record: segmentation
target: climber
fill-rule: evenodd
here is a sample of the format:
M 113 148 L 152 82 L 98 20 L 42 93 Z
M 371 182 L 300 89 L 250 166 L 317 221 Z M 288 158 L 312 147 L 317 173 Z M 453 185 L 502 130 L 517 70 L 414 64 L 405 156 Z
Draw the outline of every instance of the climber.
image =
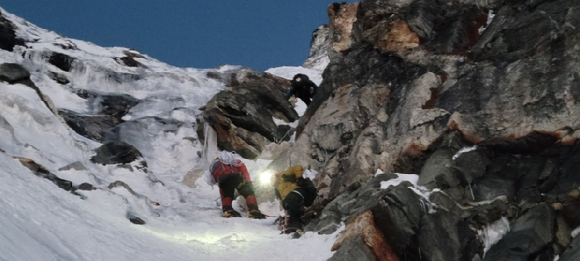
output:
M 206 180 L 210 185 L 217 184 L 219 186 L 223 212 L 225 217 L 241 217 L 240 213 L 236 211 L 232 208 L 232 203 L 234 195 L 234 189 L 236 189 L 241 195 L 245 197 L 247 205 L 247 213 L 249 218 L 260 219 L 264 219 L 265 215 L 260 212 L 254 192 L 252 182 L 249 174 L 243 162 L 238 158 L 237 154 L 226 151 L 222 151 L 217 159 L 213 161 L 205 175 L 206 175 Z
M 302 231 L 302 222 L 301 218 L 304 214 L 305 207 L 311 206 L 317 196 L 317 192 L 316 188 L 310 179 L 303 177 L 304 169 L 301 165 L 295 165 L 283 172 L 274 174 L 275 190 L 276 196 L 282 201 L 282 206 L 286 212 L 286 223 L 283 232 L 288 233 L 298 232 Z
M 286 96 L 286 100 L 289 100 L 293 95 L 300 99 L 308 106 L 311 101 L 311 98 L 315 95 L 318 90 L 318 86 L 309 79 L 307 75 L 301 74 L 299 73 L 294 76 L 291 82 L 292 89 L 288 92 Z

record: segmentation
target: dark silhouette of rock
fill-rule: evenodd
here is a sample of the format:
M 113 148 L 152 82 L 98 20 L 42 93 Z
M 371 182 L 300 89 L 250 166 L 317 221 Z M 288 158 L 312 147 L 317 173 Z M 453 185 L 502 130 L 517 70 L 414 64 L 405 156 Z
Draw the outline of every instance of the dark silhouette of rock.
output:
M 105 165 L 110 164 L 127 164 L 132 162 L 138 159 L 142 159 L 142 154 L 138 150 L 128 143 L 118 141 L 116 142 L 111 142 L 104 144 L 100 147 L 95 150 L 96 155 L 91 158 L 92 162 Z
M 373 252 L 372 248 L 367 245 L 360 236 L 349 239 L 337 250 L 329 260 L 330 261 L 375 261 L 379 260 Z
M 30 159 L 20 158 L 14 157 L 19 160 L 21 164 L 29 169 L 36 175 L 42 177 L 51 181 L 60 188 L 61 188 L 67 191 L 74 191 L 73 188 L 72 182 L 67 180 L 62 179 L 52 173 L 44 167 Z
M 508 233 L 496 244 L 492 246 L 485 256 L 484 260 L 512 260 L 516 261 L 521 260 L 532 260 L 541 256 L 545 258 L 552 257 L 553 255 L 550 245 L 554 236 L 554 226 L 555 218 L 554 211 L 546 204 L 541 204 L 531 210 L 515 222 Z
M 418 184 L 431 189 L 436 188 L 446 189 L 453 188 L 466 184 L 467 181 L 465 176 L 458 172 L 456 168 L 450 167 L 455 165 L 453 157 L 458 153 L 461 148 L 466 147 L 466 144 L 461 136 L 454 132 L 444 138 L 442 144 L 428 159 L 425 163 L 420 173 L 420 178 Z
M 10 63 L 2 63 L 4 64 L 0 64 L 0 79 L 1 81 L 5 81 L 12 84 L 21 81 L 26 80 L 30 78 L 30 74 L 27 69 L 18 64 Z
M 215 96 L 202 108 L 204 121 L 209 123 L 217 132 L 218 140 L 218 148 L 230 151 L 235 151 L 245 158 L 256 158 L 267 143 L 281 140 L 285 136 L 273 120 L 273 116 L 289 123 L 298 119 L 298 115 L 289 102 L 284 99 L 284 95 L 290 86 L 287 80 L 268 74 L 249 71 L 241 71 L 242 77 L 233 78 L 229 87 Z M 202 133 L 198 133 L 200 137 L 204 137 Z
M 103 142 L 114 128 L 125 121 L 121 118 L 126 115 L 132 107 L 138 104 L 138 100 L 128 95 L 110 95 L 100 94 L 84 90 L 80 90 L 76 94 L 87 100 L 88 103 L 92 105 L 92 110 L 89 115 L 85 114 L 80 114 L 64 109 L 59 110 L 59 114 L 74 131 L 83 136 L 96 141 Z
M 27 69 L 22 66 L 18 64 L 10 63 L 0 64 L 0 81 L 5 81 L 11 84 L 21 84 L 29 87 L 33 89 L 37 93 L 39 97 L 47 107 L 51 111 L 56 115 L 57 115 L 56 109 L 49 97 L 43 94 L 39 88 L 34 84 L 30 78 L 30 74 Z
M 70 81 L 65 75 L 59 73 L 53 72 L 48 72 L 48 76 L 55 81 L 60 84 L 65 85 L 71 82 Z
M 128 217 L 129 221 L 134 224 L 141 225 L 143 225 L 147 223 L 142 219 L 138 217 Z
M 283 141 L 289 141 L 294 133 L 294 129 L 288 125 L 278 125 L 277 128 L 275 141 L 278 143 L 282 142 Z
M 77 187 L 79 190 L 83 190 L 87 191 L 96 190 L 96 189 L 92 184 L 88 183 L 84 182 L 86 183 L 82 183 L 77 186 Z
M 571 261 L 580 260 L 580 237 L 576 237 L 573 241 L 569 248 L 562 254 L 561 253 L 559 261 Z
M 470 228 L 466 222 L 460 217 L 439 208 L 435 213 L 428 215 L 424 215 L 421 223 L 421 227 L 417 237 L 419 242 L 421 254 L 429 260 L 474 260 L 477 255 L 480 259 L 483 248 L 482 242 L 478 239 L 477 232 Z M 493 259 L 497 261 L 502 259 Z
M 137 61 L 133 58 L 129 56 L 123 56 L 125 57 L 118 58 L 114 58 L 115 61 L 120 64 L 131 67 L 138 67 L 143 65 Z
M 67 55 L 62 53 L 55 52 L 50 55 L 50 56 L 48 60 L 49 63 L 55 66 L 63 71 L 68 72 L 70 71 L 72 67 L 72 63 L 73 63 L 75 59 Z
M 59 114 L 65 121 L 69 127 L 77 133 L 85 137 L 96 141 L 103 142 L 109 130 L 110 130 L 122 122 L 113 116 L 103 115 L 93 115 L 95 116 L 80 115 L 70 111 L 66 110 L 59 110 Z
M 16 46 L 17 45 L 24 46 L 24 41 L 21 39 L 17 38 L 14 30 L 15 26 L 0 13 L 0 49 L 2 49 L 8 51 L 13 51 L 15 45 Z
M 118 181 L 112 182 L 114 183 L 109 184 L 108 188 L 111 189 L 118 187 L 122 187 L 124 188 L 133 195 L 137 196 L 137 192 L 136 194 L 133 189 L 128 185 L 125 182 L 117 180 Z

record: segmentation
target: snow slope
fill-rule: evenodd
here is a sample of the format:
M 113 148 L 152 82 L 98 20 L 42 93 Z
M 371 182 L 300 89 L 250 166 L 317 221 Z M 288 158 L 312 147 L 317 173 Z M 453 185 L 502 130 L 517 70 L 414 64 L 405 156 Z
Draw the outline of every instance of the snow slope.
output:
M 195 132 L 195 118 L 198 108 L 225 86 L 223 82 L 206 76 L 208 72 L 223 73 L 242 68 L 238 66 L 225 66 L 215 69 L 176 68 L 130 49 L 120 47 L 104 48 L 82 41 L 67 38 L 35 26 L 22 19 L 0 10 L 17 27 L 16 34 L 27 42 L 27 47 L 16 47 L 14 52 L 0 50 L 0 62 L 21 64 L 30 71 L 32 81 L 59 108 L 91 116 L 98 110 L 74 93 L 81 89 L 100 93 L 127 94 L 141 101 L 124 118 L 130 125 L 123 137 L 142 152 L 149 167 L 148 172 L 111 165 L 98 165 L 89 161 L 94 149 L 101 145 L 77 134 L 66 125 L 62 119 L 51 112 L 32 89 L 23 85 L 0 82 L 0 206 L 0 260 L 282 260 L 327 260 L 332 254 L 330 248 L 336 236 L 307 233 L 300 239 L 294 240 L 285 235 L 280 235 L 273 217 L 262 220 L 252 220 L 245 217 L 228 219 L 221 217 L 221 209 L 218 205 L 218 190 L 198 181 L 196 188 L 185 187 L 179 180 L 200 161 L 195 152 L 202 150 L 203 141 L 199 141 Z M 71 181 L 76 185 L 87 182 L 98 189 L 90 191 L 78 191 L 82 196 L 74 195 L 59 188 L 47 179 L 36 176 L 14 157 L 30 158 L 59 177 Z M 70 71 L 63 71 L 47 62 L 49 54 L 55 52 L 62 53 L 75 59 Z M 308 70 L 300 67 L 272 68 L 272 73 L 289 78 L 296 73 Z M 128 54 L 134 55 L 142 67 L 127 67 L 113 60 Z M 262 203 L 260 207 L 266 214 L 277 216 L 280 212 L 277 202 Z M 253 175 L 266 166 L 267 161 L 246 161 Z M 57 72 L 71 81 L 67 84 L 58 84 L 47 75 L 51 72 Z M 131 187 L 135 194 L 122 187 L 109 189 L 108 185 L 119 179 Z M 145 225 L 131 224 L 128 217 L 138 217 L 145 221 Z M 321 79 L 320 72 L 307 71 L 317 84 Z M 83 168 L 62 168 L 72 163 L 80 163 Z M 170 123 L 162 123 L 153 119 L 163 119 Z

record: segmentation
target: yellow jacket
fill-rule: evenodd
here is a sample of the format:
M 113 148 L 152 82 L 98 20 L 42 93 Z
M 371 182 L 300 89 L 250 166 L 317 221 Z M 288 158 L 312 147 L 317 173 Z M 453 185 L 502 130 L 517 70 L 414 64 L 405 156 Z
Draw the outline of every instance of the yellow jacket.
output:
M 279 173 L 275 173 L 275 185 L 276 195 L 282 200 L 293 190 L 297 188 L 296 179 L 303 177 L 303 173 L 304 171 L 303 167 L 299 165 L 295 165 L 284 171 Z

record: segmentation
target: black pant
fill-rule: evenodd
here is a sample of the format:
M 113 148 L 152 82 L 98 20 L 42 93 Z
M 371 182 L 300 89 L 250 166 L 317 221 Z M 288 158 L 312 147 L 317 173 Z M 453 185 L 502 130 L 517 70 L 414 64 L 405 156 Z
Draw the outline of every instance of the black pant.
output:
M 309 93 L 305 92 L 301 92 L 296 94 L 296 96 L 299 98 L 308 106 L 311 101 L 311 98 Z
M 288 227 L 291 228 L 302 229 L 302 223 L 301 218 L 304 214 L 304 200 L 303 196 L 306 195 L 306 190 L 302 188 L 297 188 L 289 193 L 282 201 L 282 206 L 287 212 L 289 217 L 288 220 Z
M 246 182 L 240 174 L 226 174 L 221 177 L 220 178 L 218 186 L 219 186 L 222 200 L 222 208 L 224 212 L 233 209 L 231 203 L 234 197 L 235 189 L 237 189 L 240 195 L 241 195 L 248 200 L 248 196 L 253 196 L 255 202 L 254 190 L 251 182 Z M 248 209 L 257 209 L 257 205 L 251 205 L 248 202 Z
M 234 189 L 238 187 L 243 181 L 243 177 L 239 174 L 226 174 L 222 176 L 221 176 L 219 181 L 219 185 L 218 185 L 223 191 L 224 196 L 228 197 L 233 198 L 234 194 Z

